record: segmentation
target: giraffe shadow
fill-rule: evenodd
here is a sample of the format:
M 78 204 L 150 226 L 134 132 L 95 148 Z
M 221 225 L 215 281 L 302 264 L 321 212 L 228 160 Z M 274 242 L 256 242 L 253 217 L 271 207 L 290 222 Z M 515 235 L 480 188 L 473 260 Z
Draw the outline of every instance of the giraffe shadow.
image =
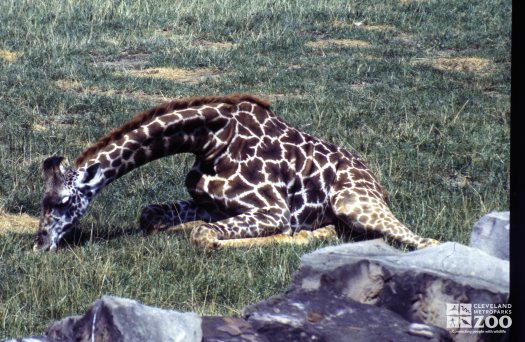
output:
M 336 229 L 337 235 L 340 241 L 344 243 L 355 242 L 359 242 L 377 239 L 384 239 L 386 243 L 397 249 L 408 251 L 415 249 L 397 241 L 390 239 L 385 239 L 382 233 L 377 232 L 373 232 L 365 231 L 357 229 L 353 229 L 341 223 L 336 225 Z
M 384 237 L 384 235 L 378 232 L 374 232 L 366 231 L 349 227 L 341 223 L 339 223 L 336 228 L 337 235 L 340 241 L 345 243 L 352 242 L 359 242 L 377 239 L 382 239 L 389 245 L 397 249 L 404 251 L 410 251 L 415 249 L 414 247 L 408 246 L 398 241 Z
M 113 225 L 109 226 L 105 226 L 94 228 L 90 228 L 83 226 L 76 227 L 62 238 L 59 244 L 59 249 L 64 249 L 81 247 L 90 244 L 95 244 L 101 242 L 107 242 L 126 236 L 132 236 L 142 234 L 138 229 L 131 227 L 124 227 Z
M 367 231 L 350 227 L 339 221 L 335 226 L 336 232 L 339 239 L 343 242 L 357 242 L 381 238 L 382 236 L 380 233 Z

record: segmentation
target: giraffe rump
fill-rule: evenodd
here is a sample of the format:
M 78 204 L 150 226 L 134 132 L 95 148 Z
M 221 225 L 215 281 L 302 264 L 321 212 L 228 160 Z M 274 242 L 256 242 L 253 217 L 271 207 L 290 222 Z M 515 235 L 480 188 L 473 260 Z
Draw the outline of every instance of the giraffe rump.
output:
M 104 147 L 112 142 L 121 138 L 127 133 L 136 129 L 148 121 L 156 117 L 178 110 L 205 105 L 217 103 L 228 104 L 234 106 L 241 102 L 245 101 L 252 102 L 266 109 L 270 109 L 270 102 L 249 94 L 233 94 L 228 96 L 213 96 L 191 97 L 181 99 L 167 102 L 138 114 L 125 124 L 111 131 L 87 149 L 76 158 L 75 165 L 78 167 L 95 155 Z

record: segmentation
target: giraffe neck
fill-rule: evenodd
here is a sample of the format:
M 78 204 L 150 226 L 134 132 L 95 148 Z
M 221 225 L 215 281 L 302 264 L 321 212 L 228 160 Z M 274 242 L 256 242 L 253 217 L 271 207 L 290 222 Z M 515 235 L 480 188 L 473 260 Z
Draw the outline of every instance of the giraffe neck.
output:
M 102 176 L 99 183 L 95 187 L 95 193 L 114 180 L 147 163 L 162 157 L 179 153 L 193 153 L 202 160 L 211 159 L 223 149 L 232 137 L 233 130 L 224 111 L 231 111 L 231 106 L 220 104 L 218 105 L 206 105 L 196 108 L 178 110 L 155 117 L 115 139 L 110 139 L 104 145 L 98 147 L 97 151 L 77 165 L 78 169 L 86 169 L 93 164 L 100 163 Z

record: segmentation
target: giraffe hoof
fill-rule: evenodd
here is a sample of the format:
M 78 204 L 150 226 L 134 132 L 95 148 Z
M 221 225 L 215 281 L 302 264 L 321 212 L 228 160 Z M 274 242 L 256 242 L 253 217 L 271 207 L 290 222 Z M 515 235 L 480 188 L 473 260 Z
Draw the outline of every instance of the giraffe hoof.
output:
M 438 241 L 433 239 L 427 238 L 423 239 L 418 243 L 417 249 L 421 249 L 433 246 L 439 245 L 441 243 Z
M 205 225 L 202 225 L 197 227 L 192 230 L 190 238 L 193 245 L 199 248 L 216 250 L 221 247 L 220 241 L 218 238 L 218 232 L 210 228 Z
M 337 239 L 337 233 L 334 226 L 330 225 L 330 226 L 323 227 L 316 230 L 312 232 L 314 239 L 319 240 L 323 240 Z

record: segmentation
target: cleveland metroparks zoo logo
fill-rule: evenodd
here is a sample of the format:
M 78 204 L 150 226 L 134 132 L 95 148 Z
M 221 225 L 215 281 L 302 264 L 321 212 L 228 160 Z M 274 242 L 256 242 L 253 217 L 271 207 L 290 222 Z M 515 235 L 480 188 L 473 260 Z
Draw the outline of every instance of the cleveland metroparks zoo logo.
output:
M 512 304 L 508 304 L 460 303 L 446 303 L 446 328 L 454 332 L 471 333 L 505 333 L 507 329 L 512 325 L 511 313 Z

